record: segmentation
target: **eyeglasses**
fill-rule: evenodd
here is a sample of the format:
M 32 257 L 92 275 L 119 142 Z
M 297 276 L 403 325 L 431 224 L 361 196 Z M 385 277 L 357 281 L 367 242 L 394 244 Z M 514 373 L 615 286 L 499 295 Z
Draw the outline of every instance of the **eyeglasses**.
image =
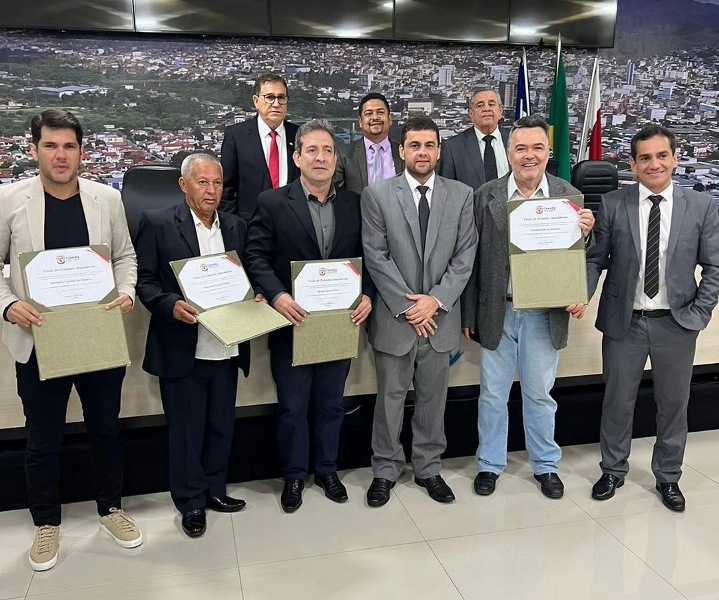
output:
M 270 105 L 277 101 L 281 105 L 286 105 L 288 102 L 288 95 L 283 95 L 266 94 L 262 95 L 259 95 L 266 103 Z

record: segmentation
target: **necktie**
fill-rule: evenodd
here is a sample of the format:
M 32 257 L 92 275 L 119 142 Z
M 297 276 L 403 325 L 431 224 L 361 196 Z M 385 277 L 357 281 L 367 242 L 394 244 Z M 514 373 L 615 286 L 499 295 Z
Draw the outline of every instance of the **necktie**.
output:
M 649 220 L 647 232 L 647 238 L 646 255 L 644 277 L 644 292 L 649 298 L 653 298 L 658 294 L 659 288 L 659 251 L 660 229 L 660 203 L 664 197 L 658 195 L 648 196 L 652 203 L 649 215 Z
M 273 130 L 270 133 L 271 139 L 268 165 L 273 189 L 274 188 L 278 188 L 280 184 L 279 152 L 277 140 L 278 133 Z
M 428 225 L 430 209 L 428 200 L 426 194 L 429 190 L 429 186 L 418 186 L 417 189 L 420 193 L 420 198 L 418 208 L 420 231 L 421 242 L 423 253 L 425 245 L 427 229 Z
M 496 156 L 492 144 L 495 137 L 488 135 L 483 138 L 485 144 L 483 161 L 484 163 L 485 177 L 485 181 L 493 180 L 498 178 L 498 174 L 496 160 Z
M 372 178 L 370 183 L 374 183 L 383 180 L 383 170 L 382 157 L 381 153 L 382 147 L 378 144 L 373 144 L 371 147 L 373 151 L 373 157 L 374 155 L 373 164 Z

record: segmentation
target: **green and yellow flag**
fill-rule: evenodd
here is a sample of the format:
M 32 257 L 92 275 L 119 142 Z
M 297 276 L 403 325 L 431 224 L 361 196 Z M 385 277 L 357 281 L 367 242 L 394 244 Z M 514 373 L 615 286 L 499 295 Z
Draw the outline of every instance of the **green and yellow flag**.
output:
M 561 36 L 557 43 L 557 64 L 550 108 L 549 122 L 550 130 L 550 143 L 553 153 L 553 157 L 558 163 L 557 176 L 567 181 L 571 180 L 570 157 L 570 150 L 567 91 L 565 70 L 561 52 Z

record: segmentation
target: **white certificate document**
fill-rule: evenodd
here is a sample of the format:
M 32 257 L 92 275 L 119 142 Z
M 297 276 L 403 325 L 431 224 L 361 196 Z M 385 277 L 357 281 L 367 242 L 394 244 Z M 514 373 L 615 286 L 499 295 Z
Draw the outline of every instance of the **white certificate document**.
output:
M 112 292 L 115 287 L 111 261 L 88 247 L 80 247 L 41 251 L 28 263 L 25 269 L 29 298 L 46 308 L 84 303 L 99 302 Z
M 245 300 L 247 294 L 251 286 L 244 269 L 241 264 L 226 254 L 208 255 L 187 260 L 177 276 L 182 286 L 187 301 L 193 303 L 204 310 Z
M 564 249 L 568 249 L 583 236 L 579 224 L 579 206 L 567 199 L 534 199 L 526 201 L 510 213 L 509 235 L 510 243 L 523 251 Z
M 330 310 L 349 309 L 361 294 L 361 274 L 349 260 L 342 261 L 312 262 L 304 266 L 294 281 L 294 300 L 305 310 L 309 312 Z

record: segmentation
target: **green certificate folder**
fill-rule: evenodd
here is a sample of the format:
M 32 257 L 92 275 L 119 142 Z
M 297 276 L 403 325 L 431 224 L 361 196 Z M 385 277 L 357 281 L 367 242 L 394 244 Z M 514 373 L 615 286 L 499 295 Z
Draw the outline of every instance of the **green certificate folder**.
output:
M 357 275 L 358 292 L 352 292 L 352 298 L 344 296 L 345 300 L 340 299 L 341 293 L 334 299 L 347 308 L 308 311 L 304 321 L 293 329 L 293 345 L 292 366 L 313 364 L 357 357 L 359 350 L 359 333 L 361 328 L 353 323 L 350 316 L 361 300 L 361 284 L 362 258 L 349 258 L 351 259 L 308 261 L 292 261 L 291 270 L 293 285 L 293 297 L 297 301 L 298 289 L 298 278 L 308 270 L 316 267 L 318 280 L 325 276 L 321 271 L 327 271 L 326 275 L 331 276 L 332 269 L 348 268 Z M 338 289 L 318 282 L 318 293 L 320 286 L 331 294 Z M 334 301 L 330 299 L 325 303 L 330 306 Z
M 20 253 L 19 258 L 27 300 L 43 317 L 42 326 L 31 326 L 38 365 L 40 379 L 44 380 L 129 365 L 130 361 L 121 309 L 106 310 L 105 305 L 118 297 L 113 279 L 102 297 L 91 302 L 46 305 L 44 298 L 46 292 L 54 287 L 63 287 L 68 290 L 74 285 L 78 294 L 82 294 L 83 277 L 76 277 L 61 268 L 71 264 L 74 259 L 88 252 L 94 253 L 101 260 L 110 261 L 110 252 L 107 245 L 79 248 L 69 248 L 36 252 Z M 45 275 L 38 276 L 36 267 L 41 261 L 55 263 L 58 267 L 58 273 L 53 273 L 51 269 L 44 269 Z M 74 292 L 66 291 L 66 297 L 71 298 Z
M 170 262 L 171 266 L 187 302 L 199 311 L 197 321 L 225 346 L 230 347 L 291 324 L 288 320 L 266 303 L 254 301 L 254 293 L 245 274 L 235 250 L 227 252 Z M 216 276 L 216 271 L 212 267 L 224 263 L 234 267 Z
M 515 309 L 538 309 L 564 307 L 572 304 L 587 303 L 588 298 L 585 241 L 580 229 L 578 235 L 572 224 L 572 215 L 583 206 L 583 195 L 560 198 L 542 198 L 508 201 L 509 239 L 509 251 L 513 304 Z

